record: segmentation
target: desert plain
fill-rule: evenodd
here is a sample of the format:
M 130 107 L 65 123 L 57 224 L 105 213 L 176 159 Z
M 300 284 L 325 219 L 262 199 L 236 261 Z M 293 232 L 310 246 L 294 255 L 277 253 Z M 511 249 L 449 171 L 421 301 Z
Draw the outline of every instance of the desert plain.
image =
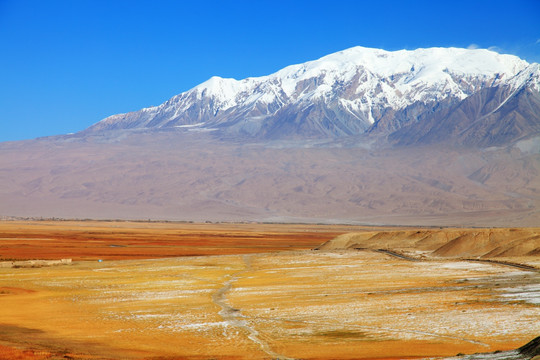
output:
M 384 359 L 438 358 L 515 349 L 540 335 L 540 228 L 459 229 L 453 228 L 374 227 L 343 225 L 257 224 L 208 224 L 163 222 L 65 221 L 1 221 L 0 229 L 0 359 Z

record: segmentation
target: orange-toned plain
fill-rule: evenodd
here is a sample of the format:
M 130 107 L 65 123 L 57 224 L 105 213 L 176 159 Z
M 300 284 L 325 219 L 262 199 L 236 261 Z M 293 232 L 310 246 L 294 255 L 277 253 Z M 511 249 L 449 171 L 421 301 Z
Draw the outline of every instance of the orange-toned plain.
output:
M 360 229 L 362 227 L 333 225 L 292 225 L 270 224 L 208 224 L 137 222 L 63 221 L 0 221 L 0 259 L 54 259 L 71 258 L 75 260 L 116 259 L 141 259 L 185 256 L 251 253 L 297 249 L 310 249 L 340 234 Z
M 438 357 L 515 348 L 529 341 L 540 332 L 538 305 L 518 298 L 520 289 L 535 289 L 540 282 L 537 272 L 490 264 L 441 259 L 413 262 L 370 251 L 319 251 L 301 250 L 314 247 L 343 232 L 360 231 L 358 227 L 293 225 L 58 222 L 0 222 L 0 253 L 4 258 L 41 259 L 75 258 L 74 264 L 37 268 L 0 268 L 0 359 L 168 359 L 393 359 Z

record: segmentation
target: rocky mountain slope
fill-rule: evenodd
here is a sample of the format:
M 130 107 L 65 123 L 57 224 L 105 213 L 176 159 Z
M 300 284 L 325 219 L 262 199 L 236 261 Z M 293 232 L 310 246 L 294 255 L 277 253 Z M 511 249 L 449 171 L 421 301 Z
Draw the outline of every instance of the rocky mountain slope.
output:
M 528 63 L 516 57 L 479 49 L 436 48 L 395 51 L 355 47 L 307 63 L 290 66 L 268 76 L 238 80 L 214 77 L 190 90 L 176 96 L 160 105 L 125 114 L 113 115 L 90 127 L 84 134 L 116 129 L 184 129 L 192 131 L 211 131 L 220 130 L 226 134 L 261 139 L 282 139 L 333 138 L 367 133 L 389 135 L 394 143 L 405 145 L 446 141 L 450 138 L 461 144 L 477 146 L 490 146 L 504 144 L 538 133 L 540 126 L 540 65 Z
M 540 78 L 540 64 L 533 64 L 525 70 L 519 73 L 510 83 L 493 87 L 484 88 L 452 106 L 424 117 L 421 121 L 415 122 L 398 130 L 390 135 L 391 139 L 402 145 L 449 142 L 471 146 L 485 147 L 492 146 L 503 146 L 517 140 L 533 136 L 540 133 L 540 94 L 539 90 Z

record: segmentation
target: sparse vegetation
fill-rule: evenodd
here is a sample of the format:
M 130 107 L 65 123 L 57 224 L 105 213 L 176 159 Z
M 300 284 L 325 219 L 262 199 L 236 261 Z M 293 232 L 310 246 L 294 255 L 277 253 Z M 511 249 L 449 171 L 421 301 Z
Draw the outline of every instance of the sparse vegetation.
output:
M 75 359 L 226 358 L 262 359 L 273 358 L 369 358 L 375 355 L 389 359 L 418 356 L 435 357 L 518 348 L 540 332 L 538 322 L 539 308 L 533 295 L 539 278 L 536 272 L 489 263 L 437 258 L 426 261 L 411 261 L 381 252 L 349 250 L 301 251 L 312 244 L 351 230 L 351 226 L 237 224 L 83 223 L 39 223 L 11 225 L 24 230 L 24 237 L 2 223 L 5 238 L 24 245 L 26 238 L 31 238 L 33 251 L 51 254 L 49 245 L 53 244 L 57 255 L 77 254 L 80 259 L 70 266 L 23 269 L 0 269 L 0 341 L 10 358 L 37 359 L 71 358 Z M 379 229 L 378 236 L 368 227 L 365 232 L 379 241 L 379 248 L 392 249 L 397 237 L 385 238 L 389 231 L 411 231 L 411 236 L 423 238 L 424 229 Z M 206 256 L 169 257 L 181 247 L 184 254 L 192 254 L 190 246 Z M 104 262 L 80 260 L 96 255 L 97 251 L 108 258 Z M 120 254 L 130 261 L 115 261 Z M 3 253 L 10 254 L 10 246 L 5 246 Z

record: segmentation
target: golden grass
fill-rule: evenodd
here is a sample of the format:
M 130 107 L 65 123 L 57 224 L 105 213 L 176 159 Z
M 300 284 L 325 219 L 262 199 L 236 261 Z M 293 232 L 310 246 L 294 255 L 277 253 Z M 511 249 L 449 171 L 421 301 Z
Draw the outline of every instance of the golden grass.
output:
M 197 224 L 146 224 L 62 223 L 60 229 L 49 223 L 21 224 L 21 242 L 35 241 L 27 253 L 38 258 L 37 246 L 48 241 L 27 239 L 56 232 L 54 239 L 63 239 L 62 257 L 85 248 L 100 236 L 129 245 L 131 236 L 143 241 L 156 243 L 145 254 L 161 254 L 160 246 L 177 251 L 174 244 L 188 234 L 195 248 L 197 236 L 203 240 L 208 236 L 212 245 L 219 249 L 218 236 L 223 239 L 226 254 L 240 243 L 238 254 L 147 259 L 125 256 L 131 260 L 77 261 L 70 265 L 40 268 L 0 269 L 0 359 L 57 359 L 66 356 L 77 359 L 246 359 L 294 358 L 311 359 L 385 359 L 432 357 L 510 349 L 523 345 L 540 332 L 538 303 L 524 300 L 523 294 L 534 297 L 539 282 L 538 273 L 485 263 L 471 263 L 455 259 L 412 262 L 369 251 L 321 251 L 299 250 L 268 253 L 253 245 L 258 253 L 245 250 L 255 239 L 283 250 L 288 248 L 285 237 L 293 249 L 306 247 L 310 241 L 305 233 L 327 237 L 348 229 L 344 227 L 316 227 L 264 225 L 217 225 Z M 15 231 L 4 236 L 10 248 L 16 246 Z M 92 240 L 82 239 L 82 234 L 92 232 Z
M 124 359 L 189 357 L 263 359 L 275 354 L 291 358 L 330 358 L 337 359 L 387 357 L 441 356 L 511 348 L 526 342 L 536 335 L 540 329 L 537 320 L 540 314 L 537 306 L 500 297 L 493 287 L 502 288 L 528 284 L 534 280 L 529 273 L 483 264 L 470 265 L 442 262 L 412 263 L 373 253 L 336 253 L 290 252 L 278 254 L 262 254 L 242 256 L 222 256 L 133 261 L 81 262 L 71 266 L 35 269 L 1 269 L 0 282 L 8 287 L 33 291 L 16 291 L 0 296 L 0 316 L 3 330 L 2 340 L 13 345 L 56 352 L 62 347 L 67 352 L 104 358 Z M 229 282 L 231 287 L 223 296 L 234 315 L 223 316 L 214 295 Z

